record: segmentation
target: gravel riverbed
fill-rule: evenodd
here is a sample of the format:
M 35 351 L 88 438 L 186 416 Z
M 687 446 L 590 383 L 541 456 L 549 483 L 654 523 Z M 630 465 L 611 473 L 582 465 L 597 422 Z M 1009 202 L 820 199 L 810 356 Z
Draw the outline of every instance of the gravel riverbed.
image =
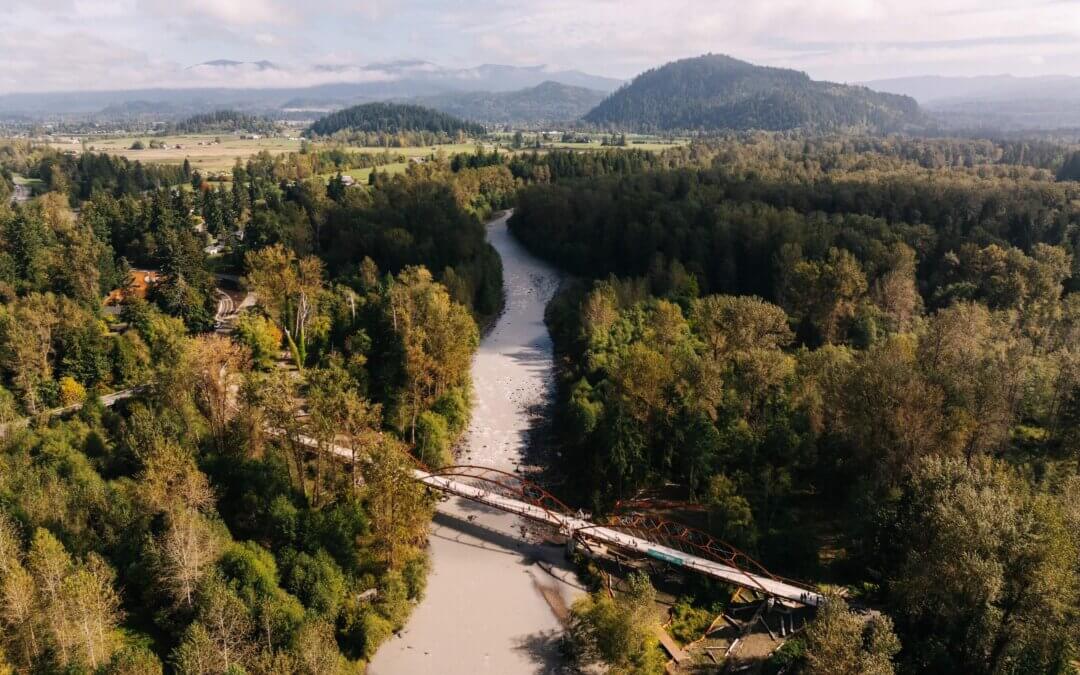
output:
M 541 543 L 525 529 L 520 519 L 456 497 L 440 504 L 433 523 L 430 538 L 432 568 L 425 597 L 415 609 L 406 627 L 379 649 L 368 670 L 375 675 L 518 673 L 550 673 L 559 669 L 558 638 L 561 632 L 560 616 L 582 590 L 564 561 L 563 548 Z M 554 269 L 531 255 L 508 232 L 505 215 L 488 224 L 488 239 L 502 257 L 506 303 L 503 313 L 482 340 L 472 366 L 474 394 L 473 420 L 462 447 L 458 462 L 514 471 L 524 460 L 529 437 L 554 392 L 552 344 L 544 322 L 544 308 L 558 287 L 559 277 Z

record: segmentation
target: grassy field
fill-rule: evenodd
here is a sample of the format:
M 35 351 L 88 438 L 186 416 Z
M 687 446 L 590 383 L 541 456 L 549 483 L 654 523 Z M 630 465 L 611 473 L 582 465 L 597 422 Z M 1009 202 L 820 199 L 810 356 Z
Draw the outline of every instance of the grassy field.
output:
M 657 140 L 653 141 L 636 141 L 625 146 L 603 146 L 600 141 L 594 141 L 587 144 L 583 143 L 565 143 L 557 141 L 544 143 L 544 148 L 574 149 L 581 150 L 604 150 L 612 148 L 629 149 L 636 149 L 648 151 L 659 151 L 687 144 L 687 141 L 680 140 L 671 142 Z
M 229 171 L 238 157 L 243 161 L 263 150 L 276 154 L 300 150 L 300 141 L 283 138 L 265 138 L 242 140 L 239 136 L 219 135 L 182 135 L 161 137 L 125 137 L 110 139 L 97 139 L 87 142 L 85 148 L 89 150 L 122 156 L 147 163 L 180 164 L 187 158 L 193 168 L 206 172 Z M 160 141 L 169 147 L 163 149 L 152 149 L 148 146 L 151 140 Z M 146 148 L 142 150 L 132 150 L 131 146 L 137 140 L 142 142 Z M 72 149 L 69 144 L 58 144 L 58 149 Z M 214 143 L 216 137 L 221 143 Z
M 384 165 L 374 168 L 361 168 L 342 171 L 342 175 L 347 175 L 352 177 L 360 184 L 366 184 L 372 172 L 375 170 L 392 174 L 404 173 L 408 166 L 408 162 L 399 162 Z M 331 173 L 324 176 L 328 179 L 337 174 Z
M 229 172 L 238 157 L 242 161 L 264 150 L 274 155 L 298 151 L 302 141 L 281 137 L 242 139 L 236 135 L 201 134 L 197 135 L 153 136 L 130 136 L 88 141 L 83 147 L 88 150 L 122 156 L 147 163 L 180 164 L 187 158 L 193 168 L 204 173 Z M 448 156 L 460 153 L 470 153 L 476 150 L 478 143 L 461 143 L 433 146 L 389 148 L 390 152 L 408 157 L 427 156 L 441 151 Z M 635 139 L 628 147 L 657 151 L 684 143 L 684 141 L 664 142 L 657 139 Z M 589 144 L 545 142 L 544 148 L 568 148 L 582 150 L 598 150 L 603 147 L 597 141 Z M 357 169 L 347 172 L 359 181 L 366 181 L 371 169 Z M 384 151 L 383 147 L 349 147 L 354 152 L 378 153 Z M 509 148 L 510 137 L 498 140 L 500 152 L 515 152 Z M 393 173 L 404 171 L 406 164 L 392 164 L 385 168 Z M 70 150 L 80 147 L 67 143 L 53 143 L 54 148 Z M 149 148 L 150 140 L 163 143 L 166 148 Z M 145 146 L 142 150 L 130 149 L 137 140 Z M 492 142 L 480 144 L 488 151 L 497 147 Z M 524 148 L 518 152 L 531 152 L 532 148 Z
M 193 168 L 206 172 L 222 172 L 230 170 L 238 157 L 243 161 L 265 149 L 273 155 L 300 150 L 301 141 L 278 137 L 253 139 L 242 139 L 237 135 L 210 135 L 146 136 L 131 136 L 108 139 L 95 139 L 86 143 L 86 149 L 125 157 L 146 163 L 181 164 L 186 157 Z M 440 150 L 448 155 L 475 151 L 476 143 L 418 147 L 390 148 L 390 152 L 407 156 L 427 156 Z M 378 153 L 383 151 L 383 147 L 351 147 L 354 152 Z M 71 143 L 53 143 L 54 147 L 61 150 L 73 150 Z M 164 143 L 168 148 L 149 148 L 150 140 Z M 131 145 L 140 140 L 146 149 L 132 150 Z M 365 179 L 370 170 L 363 170 Z M 220 139 L 220 143 L 214 143 L 215 139 Z

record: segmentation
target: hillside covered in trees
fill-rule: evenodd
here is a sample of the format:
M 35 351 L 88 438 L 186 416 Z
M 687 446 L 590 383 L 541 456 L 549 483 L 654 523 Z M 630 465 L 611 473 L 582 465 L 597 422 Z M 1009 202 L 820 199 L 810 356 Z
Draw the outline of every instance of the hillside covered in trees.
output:
M 923 122 L 917 103 L 909 97 L 875 92 L 866 88 L 812 80 L 804 73 L 793 70 L 758 66 L 723 55 L 709 55 L 676 61 L 643 73 L 612 94 L 584 117 L 585 121 L 604 127 L 646 132 L 681 130 L 818 130 L 855 129 L 877 131 L 899 130 Z
M 507 92 L 457 92 L 441 94 L 420 99 L 422 104 L 461 118 L 491 124 L 536 124 L 544 122 L 566 122 L 579 119 L 604 99 L 605 92 L 548 81 L 530 88 Z
M 304 134 L 311 136 L 331 136 L 340 132 L 367 133 L 391 135 L 412 132 L 425 132 L 453 137 L 460 134 L 479 135 L 484 133 L 483 127 L 475 123 L 467 122 L 452 115 L 420 105 L 395 103 L 368 103 L 336 111 L 314 122 Z

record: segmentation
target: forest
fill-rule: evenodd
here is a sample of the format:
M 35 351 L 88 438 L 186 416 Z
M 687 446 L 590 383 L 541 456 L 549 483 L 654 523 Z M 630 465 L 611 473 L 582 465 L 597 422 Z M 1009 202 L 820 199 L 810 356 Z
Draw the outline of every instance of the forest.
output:
M 510 227 L 534 252 L 577 273 L 548 308 L 548 321 L 562 362 L 555 422 L 567 480 L 598 513 L 672 483 L 706 510 L 709 531 L 754 555 L 776 573 L 844 585 L 856 600 L 881 608 L 891 617 L 900 646 L 895 661 L 876 662 L 871 672 L 1072 672 L 1079 637 L 1074 619 L 1080 608 L 1080 551 L 1077 468 L 1080 457 L 1080 296 L 1078 183 L 1055 180 L 1055 170 L 1008 162 L 999 144 L 980 161 L 925 165 L 922 151 L 949 147 L 929 141 L 839 142 L 760 137 L 756 144 L 715 142 L 711 161 L 674 169 L 525 186 Z M 804 672 L 866 672 L 870 666 L 821 664 L 822 644 L 813 632 L 801 640 L 812 648 L 794 663 Z
M 308 136 L 332 136 L 341 132 L 365 133 L 393 135 L 411 132 L 423 132 L 451 137 L 460 135 L 481 136 L 486 132 L 481 125 L 463 120 L 446 113 L 418 105 L 389 103 L 367 103 L 339 110 L 316 120 L 304 134 Z
M 142 190 L 125 181 L 133 166 L 117 159 L 13 147 L 5 157 L 5 172 L 51 176 L 46 193 L 25 203 L 0 206 L 0 635 L 0 672 L 194 673 L 358 673 L 379 644 L 400 628 L 423 590 L 427 564 L 424 543 L 434 503 L 410 475 L 416 457 L 429 466 L 443 465 L 469 418 L 469 362 L 478 342 L 477 320 L 498 310 L 500 271 L 473 210 L 492 208 L 476 194 L 480 179 L 465 169 L 457 186 L 449 168 L 330 191 L 324 178 L 295 179 L 312 169 L 312 156 L 257 157 L 235 169 L 230 187 L 213 186 L 182 168 L 148 168 Z M 238 317 L 232 338 L 214 333 L 217 269 L 237 271 L 260 303 Z M 161 276 L 144 298 L 126 291 L 131 266 L 156 268 Z M 212 262 L 204 250 L 209 237 L 239 231 L 226 257 Z M 101 298 L 118 287 L 125 299 L 119 314 L 105 313 Z M 100 396 L 130 388 L 138 395 L 107 407 Z M 317 255 L 352 241 L 349 259 Z M 346 218 L 356 220 L 365 237 L 354 241 Z M 428 231 L 403 230 L 422 215 Z
M 278 131 L 277 126 L 272 120 L 256 115 L 252 115 L 229 109 L 222 109 L 211 112 L 196 114 L 170 125 L 168 130 L 173 133 L 186 134 L 195 134 L 211 132 L 241 132 L 267 134 L 273 134 Z
M 1047 142 L 737 133 L 656 152 L 616 148 L 587 151 L 435 153 L 394 176 L 378 169 L 398 156 L 322 148 L 237 162 L 228 182 L 206 180 L 188 166 L 159 167 L 91 153 L 76 156 L 23 143 L 0 148 L 0 600 L 0 672 L 359 673 L 378 645 L 403 626 L 427 576 L 425 542 L 434 500 L 408 477 L 416 459 L 434 468 L 448 463 L 470 416 L 469 365 L 481 331 L 501 309 L 502 268 L 481 223 L 497 210 L 515 206 L 510 229 L 529 249 L 573 274 L 547 309 L 560 367 L 553 421 L 561 497 L 602 517 L 622 499 L 674 491 L 696 523 L 785 575 L 846 590 L 768 666 L 793 672 L 1071 672 L 1080 610 L 1080 262 L 1080 184 L 1067 179 L 1076 149 Z M 572 609 L 567 645 L 577 658 L 636 673 L 663 667 L 647 620 L 656 595 L 646 578 L 630 577 L 626 594 L 588 596 Z M 239 277 L 259 303 L 237 316 L 231 338 L 214 332 L 222 272 Z M 8 206 L 14 174 L 39 179 L 39 196 Z M 133 269 L 155 269 L 161 277 L 142 298 L 129 288 Z M 346 185 L 337 173 L 358 165 L 375 167 L 368 185 Z M 863 626 L 846 604 L 875 607 L 884 617 Z M 125 299 L 119 313 L 106 313 L 101 299 L 115 290 Z M 99 397 L 131 388 L 136 395 L 107 407 Z
M 465 119 L 491 124 L 522 126 L 533 126 L 577 120 L 590 110 L 605 97 L 603 92 L 583 87 L 573 86 L 553 81 L 547 81 L 530 88 L 511 91 L 487 92 L 452 92 L 418 98 L 419 103 Z

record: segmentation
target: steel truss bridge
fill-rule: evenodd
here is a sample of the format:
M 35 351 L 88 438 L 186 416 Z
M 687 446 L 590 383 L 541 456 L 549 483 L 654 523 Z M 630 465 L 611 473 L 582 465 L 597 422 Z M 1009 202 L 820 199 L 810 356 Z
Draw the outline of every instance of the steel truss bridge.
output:
M 701 574 L 779 600 L 806 606 L 818 606 L 824 602 L 825 596 L 810 586 L 774 575 L 738 549 L 703 532 L 653 515 L 638 513 L 624 513 L 610 516 L 603 522 L 591 522 L 581 511 L 575 512 L 545 489 L 519 475 L 488 467 L 457 465 L 433 471 L 422 466 L 413 470 L 413 477 L 428 487 L 443 493 L 467 499 L 552 528 L 593 554 L 604 555 L 612 551 L 635 557 L 647 557 L 687 571 Z M 137 387 L 102 398 L 106 407 L 140 393 L 144 387 Z M 352 451 L 334 444 L 329 449 L 342 460 L 352 461 Z M 311 448 L 319 444 L 311 437 L 301 436 L 298 441 Z M 49 412 L 52 416 L 78 409 L 81 404 Z M 6 434 L 8 425 L 0 425 L 0 437 Z M 629 503 L 623 506 L 632 508 L 641 504 Z
M 824 602 L 824 596 L 812 587 L 774 575 L 741 551 L 702 532 L 655 516 L 636 513 L 614 515 L 601 522 L 592 522 L 583 514 L 572 510 L 542 487 L 518 475 L 487 467 L 460 465 L 437 470 L 415 469 L 412 474 L 416 480 L 443 493 L 467 499 L 550 527 L 597 555 L 615 551 L 626 555 L 650 558 L 688 571 L 701 574 L 779 600 L 806 606 L 816 606 Z

